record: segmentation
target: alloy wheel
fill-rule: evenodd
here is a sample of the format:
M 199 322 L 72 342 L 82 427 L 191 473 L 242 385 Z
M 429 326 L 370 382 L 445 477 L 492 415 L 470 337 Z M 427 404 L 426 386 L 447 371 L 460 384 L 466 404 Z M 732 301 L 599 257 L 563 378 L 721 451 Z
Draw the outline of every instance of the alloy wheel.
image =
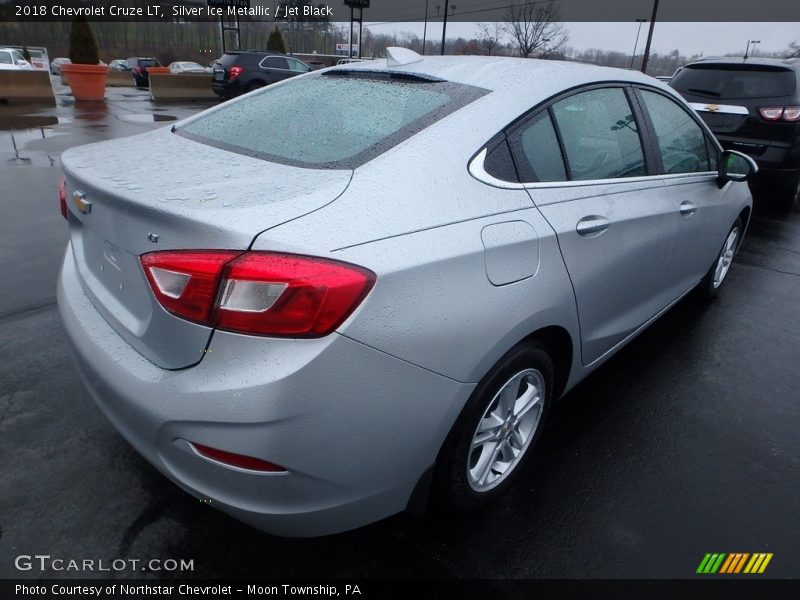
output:
M 714 288 L 718 288 L 724 280 L 730 268 L 736 250 L 739 237 L 739 228 L 735 227 L 731 231 L 723 246 L 722 250 L 718 259 L 716 268 L 714 273 L 713 284 Z
M 536 432 L 540 422 L 544 406 L 545 392 L 545 381 L 541 372 L 535 369 L 526 369 L 512 376 L 500 389 L 489 404 L 479 422 L 470 444 L 467 465 L 467 477 L 470 487 L 477 492 L 485 492 L 499 485 L 519 464 Z

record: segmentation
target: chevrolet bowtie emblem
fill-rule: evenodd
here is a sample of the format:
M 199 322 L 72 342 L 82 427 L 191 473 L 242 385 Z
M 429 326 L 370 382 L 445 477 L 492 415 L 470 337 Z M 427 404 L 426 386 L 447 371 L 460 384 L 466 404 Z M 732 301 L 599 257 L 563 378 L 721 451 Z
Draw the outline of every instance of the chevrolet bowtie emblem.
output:
M 73 203 L 76 209 L 82 214 L 87 214 L 91 213 L 92 203 L 86 200 L 86 197 L 84 193 L 77 191 L 73 192 Z
M 705 109 L 710 112 L 716 112 L 720 110 L 720 106 L 715 104 L 710 104 L 706 105 Z

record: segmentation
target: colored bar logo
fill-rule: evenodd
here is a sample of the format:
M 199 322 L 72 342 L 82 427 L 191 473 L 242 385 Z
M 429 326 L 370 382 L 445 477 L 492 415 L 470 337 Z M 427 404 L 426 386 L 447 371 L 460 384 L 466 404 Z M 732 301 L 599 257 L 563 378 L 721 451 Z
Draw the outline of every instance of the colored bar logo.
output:
M 764 573 L 774 553 L 706 553 L 696 571 L 699 574 L 759 574 Z

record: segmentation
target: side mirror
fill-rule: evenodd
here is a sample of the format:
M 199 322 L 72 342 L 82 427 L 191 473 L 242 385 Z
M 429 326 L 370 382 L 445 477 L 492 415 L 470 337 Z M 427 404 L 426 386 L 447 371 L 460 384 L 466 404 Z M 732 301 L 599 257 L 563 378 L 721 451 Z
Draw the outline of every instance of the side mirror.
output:
M 724 187 L 729 181 L 738 182 L 744 182 L 749 180 L 759 170 L 755 161 L 749 156 L 740 152 L 731 150 L 726 150 L 721 154 L 719 163 L 718 184 L 720 188 Z
M 18 66 L 27 66 L 29 63 L 25 60 L 18 60 L 17 63 Z

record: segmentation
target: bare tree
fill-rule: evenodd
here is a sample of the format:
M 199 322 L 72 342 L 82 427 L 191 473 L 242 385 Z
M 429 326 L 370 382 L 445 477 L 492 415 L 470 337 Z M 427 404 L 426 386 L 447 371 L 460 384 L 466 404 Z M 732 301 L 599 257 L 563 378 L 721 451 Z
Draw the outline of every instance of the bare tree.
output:
M 525 0 L 513 4 L 508 8 L 506 29 L 516 42 L 519 55 L 526 58 L 534 56 L 544 58 L 561 51 L 568 40 L 568 33 L 557 20 L 557 12 L 554 1 Z
M 478 24 L 478 34 L 477 38 L 481 52 L 489 57 L 499 47 L 501 39 L 505 30 L 505 24 L 498 22 L 492 23 L 482 23 Z
M 786 58 L 800 57 L 800 39 L 790 43 L 788 48 L 786 52 Z

